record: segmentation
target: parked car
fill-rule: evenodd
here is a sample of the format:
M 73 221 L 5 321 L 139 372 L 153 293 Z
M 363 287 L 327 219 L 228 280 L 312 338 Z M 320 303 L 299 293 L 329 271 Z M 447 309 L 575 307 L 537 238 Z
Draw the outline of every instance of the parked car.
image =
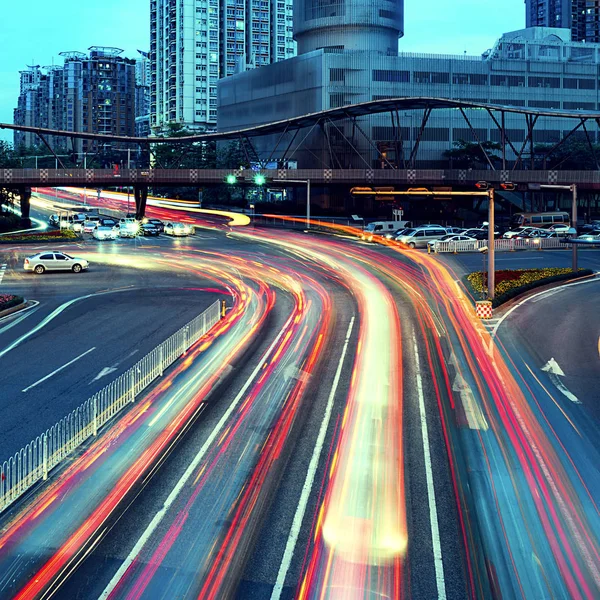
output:
M 82 228 L 82 232 L 85 233 L 92 233 L 96 228 L 99 224 L 99 222 L 97 221 L 92 221 L 88 220 L 83 223 Z
M 406 228 L 402 228 L 395 230 L 396 231 L 386 233 L 384 237 L 387 239 L 395 239 L 405 231 L 408 229 Z
M 464 234 L 465 229 L 464 228 L 454 227 L 445 227 L 445 228 L 449 235 L 450 234 Z
M 59 252 L 46 251 L 26 258 L 24 262 L 24 271 L 32 271 L 37 274 L 42 274 L 46 271 L 61 270 L 69 270 L 75 273 L 78 273 L 89 268 L 89 264 L 87 260 L 80 258 L 71 256 L 65 253 Z
M 532 231 L 538 229 L 534 227 L 520 227 L 515 229 L 505 232 L 502 237 L 505 239 L 509 239 L 515 237 L 524 233 L 528 233 Z
M 401 235 L 396 238 L 396 241 L 403 243 L 412 248 L 425 248 L 430 240 L 438 240 L 448 234 L 444 228 L 426 227 L 420 227 L 418 228 L 410 228 Z
M 160 219 L 152 218 L 144 218 L 142 222 L 142 224 L 151 224 L 155 226 L 159 231 L 160 233 L 164 232 L 165 224 Z
M 476 239 L 463 234 L 450 233 L 442 237 L 438 240 L 429 240 L 426 246 L 432 250 L 435 250 L 435 245 L 439 242 L 473 242 L 473 249 L 478 241 Z
M 119 230 L 119 236 L 123 238 L 135 238 L 140 232 L 140 227 L 138 222 L 132 222 L 125 221 L 119 223 L 118 232 Z
M 106 239 L 115 240 L 118 236 L 118 228 L 114 227 L 108 227 L 100 225 L 93 229 L 92 235 L 95 239 L 100 240 L 108 240 Z
M 101 218 L 99 222 L 99 226 L 108 227 L 117 227 L 118 225 L 117 221 L 115 219 L 107 218 Z
M 177 222 L 170 222 L 165 224 L 164 232 L 166 235 L 177 236 L 186 236 L 193 232 L 189 225 L 183 223 Z
M 591 242 L 595 242 L 596 241 L 600 242 L 600 234 L 584 234 L 580 236 L 577 239 L 581 241 Z
M 438 240 L 430 240 L 427 244 L 428 249 L 432 251 L 436 251 L 436 245 L 440 242 L 472 242 L 467 246 L 475 248 L 477 240 L 471 237 L 465 235 L 459 234 L 449 234 L 444 236 Z
M 143 223 L 140 229 L 140 233 L 145 236 L 158 236 L 160 233 L 159 229 L 154 224 L 150 223 Z
M 77 214 L 60 218 L 59 224 L 61 228 L 66 229 L 70 229 L 74 231 L 81 231 L 82 224 L 86 219 L 86 214 Z

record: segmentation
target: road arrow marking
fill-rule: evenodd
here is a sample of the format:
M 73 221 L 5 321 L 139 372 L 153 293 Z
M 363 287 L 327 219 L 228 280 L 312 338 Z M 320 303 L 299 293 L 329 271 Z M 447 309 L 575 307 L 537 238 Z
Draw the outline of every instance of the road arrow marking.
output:
M 92 381 L 93 382 L 94 382 L 107 375 L 117 370 L 117 366 L 112 366 L 114 367 L 106 367 L 101 370 L 98 374 Z
M 565 374 L 553 357 L 541 369 L 542 371 L 547 372 L 550 379 L 559 392 L 569 400 L 574 403 L 581 404 L 581 402 L 576 395 L 571 392 L 562 382 L 559 377 L 564 377 Z
M 554 358 L 551 358 L 541 370 L 564 378 L 565 374 L 560 367 Z

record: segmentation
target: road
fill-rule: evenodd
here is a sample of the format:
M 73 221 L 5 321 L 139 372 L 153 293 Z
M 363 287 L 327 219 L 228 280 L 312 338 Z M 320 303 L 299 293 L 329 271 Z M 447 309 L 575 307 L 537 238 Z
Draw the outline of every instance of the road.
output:
M 599 354 L 590 354 L 590 339 L 598 343 L 597 303 L 582 285 L 540 298 L 541 315 L 569 315 L 568 325 L 549 328 L 526 302 L 500 323 L 495 336 L 473 318 L 472 309 L 455 280 L 457 266 L 424 253 L 371 246 L 332 236 L 255 228 L 228 228 L 203 216 L 187 215 L 210 227 L 185 240 L 85 242 L 75 249 L 91 260 L 90 272 L 77 277 L 77 289 L 66 292 L 59 275 L 23 278 L 10 266 L 1 289 L 31 290 L 40 307 L 1 336 L 5 348 L 34 329 L 44 312 L 87 294 L 0 359 L 19 375 L 8 399 L 35 392 L 40 411 L 49 409 L 39 388 L 50 385 L 59 408 L 81 400 L 70 392 L 118 361 L 139 345 L 142 352 L 191 316 L 186 311 L 225 296 L 229 310 L 208 339 L 175 366 L 111 427 L 4 515 L 0 540 L 0 597 L 144 598 L 169 597 L 318 598 L 595 598 L 600 592 L 598 549 L 600 522 L 595 498 L 599 497 L 597 409 L 593 402 Z M 67 332 L 79 320 L 113 330 L 101 343 L 102 363 L 92 360 L 95 350 L 80 358 L 82 379 L 73 387 L 65 369 L 24 393 L 39 377 L 25 377 L 27 356 L 43 356 L 51 345 L 61 349 L 42 377 L 93 347 L 98 335 L 71 342 Z M 556 373 L 542 369 L 552 357 L 565 373 L 564 385 L 582 401 L 576 404 L 555 387 Z M 583 311 L 568 310 L 575 302 Z

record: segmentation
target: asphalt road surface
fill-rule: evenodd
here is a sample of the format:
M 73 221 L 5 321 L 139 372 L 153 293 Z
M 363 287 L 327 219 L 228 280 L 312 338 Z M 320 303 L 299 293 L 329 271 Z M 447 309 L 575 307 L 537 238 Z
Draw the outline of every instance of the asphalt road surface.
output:
M 595 598 L 600 592 L 597 559 L 600 525 L 595 497 L 600 497 L 596 390 L 598 382 L 598 283 L 570 287 L 520 305 L 491 332 L 479 323 L 454 278 L 480 256 L 439 258 L 419 252 L 382 248 L 339 237 L 255 228 L 231 229 L 221 222 L 199 218 L 197 235 L 184 239 L 125 240 L 100 244 L 87 240 L 71 251 L 85 254 L 93 266 L 88 274 L 24 278 L 10 266 L 1 288 L 41 302 L 29 316 L 0 323 L 0 347 L 13 348 L 0 357 L 9 408 L 28 398 L 35 404 L 35 418 L 23 410 L 14 421 L 14 430 L 29 432 L 82 400 L 81 389 L 101 384 L 105 367 L 124 368 L 146 351 L 218 297 L 227 297 L 228 313 L 205 340 L 173 367 L 106 431 L 2 515 L 0 542 L 0 597 L 135 598 L 507 598 L 518 597 Z M 64 369 L 35 386 L 37 381 L 74 358 L 80 374 Z M 31 332 L 60 306 L 83 295 L 39 330 Z M 28 362 L 50 361 L 40 373 L 29 374 Z

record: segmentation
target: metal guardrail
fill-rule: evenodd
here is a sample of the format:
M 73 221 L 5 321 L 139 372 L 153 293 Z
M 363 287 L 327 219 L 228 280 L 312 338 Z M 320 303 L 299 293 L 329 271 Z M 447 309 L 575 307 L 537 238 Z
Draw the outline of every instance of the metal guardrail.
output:
M 49 472 L 90 437 L 97 435 L 98 430 L 127 405 L 133 402 L 138 394 L 157 378 L 220 320 L 220 303 L 218 299 L 207 309 L 172 335 L 115 380 L 99 391 L 77 408 L 0 465 L 0 512 L 9 506 L 38 481 L 47 479 Z
M 502 251 L 531 250 L 554 249 L 568 249 L 569 245 L 562 242 L 560 238 L 512 238 L 510 239 L 499 239 L 495 240 L 495 251 Z M 466 240 L 464 241 L 436 241 L 434 245 L 434 251 L 440 253 L 449 252 L 453 253 L 466 252 L 475 252 L 488 245 L 487 240 Z

